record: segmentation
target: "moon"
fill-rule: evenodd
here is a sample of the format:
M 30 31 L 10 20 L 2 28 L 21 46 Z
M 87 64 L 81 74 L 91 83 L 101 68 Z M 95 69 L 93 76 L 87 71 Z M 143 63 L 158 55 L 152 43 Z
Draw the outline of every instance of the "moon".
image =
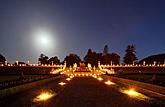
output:
M 33 37 L 32 38 L 34 42 L 33 41 L 36 50 L 39 50 L 37 51 L 42 52 L 49 53 L 54 51 L 54 49 L 56 49 L 57 40 L 57 36 L 56 38 L 54 32 L 52 32 L 48 29 L 38 29 L 40 30 L 35 30 L 33 34 Z
M 49 40 L 47 39 L 49 38 L 43 37 L 39 38 L 41 39 L 40 42 L 41 40 L 41 44 L 46 45 L 47 45 Z

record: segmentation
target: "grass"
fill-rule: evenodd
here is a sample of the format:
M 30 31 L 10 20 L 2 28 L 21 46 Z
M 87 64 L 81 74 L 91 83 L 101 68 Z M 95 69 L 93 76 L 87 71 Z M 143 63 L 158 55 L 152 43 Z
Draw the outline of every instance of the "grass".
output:
M 15 76 L 8 76 L 4 75 L 6 76 L 0 76 L 0 82 L 7 81 L 9 81 L 19 79 L 19 76 L 13 75 Z
M 0 82 L 9 81 L 15 80 L 19 79 L 20 75 L 8 75 L 10 76 L 6 75 L 1 75 L 0 78 Z M 41 76 L 42 78 L 42 75 L 24 75 L 25 78 L 31 78 L 40 77 Z
M 129 79 L 138 81 L 145 82 L 149 83 L 154 84 L 165 86 L 165 74 L 126 74 L 117 76 L 118 77 Z

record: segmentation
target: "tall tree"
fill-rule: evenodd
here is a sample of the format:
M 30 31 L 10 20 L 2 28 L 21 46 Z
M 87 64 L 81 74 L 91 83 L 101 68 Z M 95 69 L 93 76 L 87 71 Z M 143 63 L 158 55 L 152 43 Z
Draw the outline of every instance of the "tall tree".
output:
M 48 64 L 48 61 L 49 57 L 43 54 L 41 54 L 39 58 L 38 57 L 38 61 L 41 63 L 39 64 Z
M 92 64 L 93 60 L 93 54 L 92 49 L 88 49 L 86 56 L 84 57 L 84 61 L 87 65 L 88 63 Z
M 123 59 L 125 60 L 123 60 L 125 64 L 130 64 L 137 63 L 136 50 L 135 52 L 136 49 L 134 45 L 128 45 L 125 51 L 126 53 Z
M 103 55 L 107 55 L 109 52 L 109 50 L 108 45 L 106 45 L 104 46 Z
M 2 55 L 0 53 L 0 64 L 5 64 L 6 58 Z
M 80 57 L 78 55 L 74 54 L 70 54 L 70 55 L 65 57 L 64 60 L 65 62 L 66 60 L 67 67 L 72 66 L 73 66 L 74 62 L 75 63 L 79 66 L 79 64 L 81 61 Z

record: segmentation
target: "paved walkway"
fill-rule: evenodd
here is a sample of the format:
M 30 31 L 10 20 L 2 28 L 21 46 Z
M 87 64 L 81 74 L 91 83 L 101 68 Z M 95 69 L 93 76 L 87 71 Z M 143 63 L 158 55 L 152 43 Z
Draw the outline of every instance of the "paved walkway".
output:
M 60 94 L 58 98 L 54 100 L 54 103 L 52 103 L 48 106 L 63 107 L 149 107 L 150 105 L 150 103 L 149 102 L 141 101 L 131 98 L 130 97 L 126 95 L 121 93 L 117 88 L 116 86 L 108 86 L 103 83 L 104 82 L 99 82 L 99 81 L 91 77 L 80 77 L 78 78 L 74 78 L 71 82 L 66 88 L 63 93 Z

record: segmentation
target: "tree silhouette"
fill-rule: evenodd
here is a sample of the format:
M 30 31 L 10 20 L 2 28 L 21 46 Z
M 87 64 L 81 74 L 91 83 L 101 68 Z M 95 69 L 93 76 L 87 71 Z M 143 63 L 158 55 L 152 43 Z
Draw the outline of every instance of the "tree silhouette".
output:
M 130 64 L 137 63 L 136 50 L 135 52 L 136 49 L 134 45 L 128 45 L 126 50 L 125 51 L 126 53 L 123 59 L 124 59 L 124 63 L 126 64 Z
M 91 52 L 93 51 L 90 49 L 89 48 L 87 54 L 84 58 L 84 61 L 86 65 L 89 63 L 93 66 L 97 66 L 98 65 L 98 61 L 100 61 L 102 57 L 102 53 Z
M 65 61 L 66 61 L 67 66 L 66 64 L 67 67 L 72 66 L 73 66 L 74 62 L 75 63 L 79 66 L 79 64 L 81 61 L 80 57 L 78 55 L 74 54 L 70 54 L 70 55 L 65 57 L 64 60 Z
M 120 64 L 120 56 L 119 55 L 115 53 L 111 53 L 110 56 L 111 54 L 111 58 L 112 64 Z
M 60 61 L 56 55 L 55 57 L 51 57 L 48 61 L 49 64 L 60 64 Z
M 120 62 L 120 56 L 119 55 L 115 53 L 110 53 L 112 54 L 108 53 L 108 48 L 107 44 L 104 48 L 104 49 L 103 53 L 98 53 L 94 52 L 93 53 L 91 49 L 88 49 L 87 55 L 84 57 L 84 61 L 86 64 L 86 66 L 89 62 L 92 66 L 96 66 L 97 67 L 98 66 L 98 62 L 99 60 L 101 64 L 111 64 L 111 62 L 114 64 L 119 64 Z
M 120 56 L 119 55 L 115 53 L 110 53 L 112 54 L 107 54 L 102 56 L 102 60 L 101 63 L 104 64 L 111 64 L 112 61 L 112 64 L 119 64 L 120 62 Z
M 88 49 L 87 54 L 84 58 L 84 61 L 87 65 L 88 63 L 92 64 L 93 62 L 93 54 L 92 49 Z
M 111 55 L 109 54 L 105 54 L 107 55 L 103 55 L 102 58 L 101 64 L 110 64 L 111 60 Z
M 5 64 L 6 58 L 2 55 L 0 53 L 0 64 Z
M 41 64 L 48 64 L 48 58 L 49 60 L 48 56 L 47 56 L 43 54 L 41 54 L 38 60 L 40 63 Z
M 103 55 L 107 55 L 109 52 L 108 44 L 107 46 L 106 44 L 103 51 Z
M 165 52 L 164 54 L 160 54 L 154 55 L 149 56 L 139 61 L 139 64 L 143 64 L 144 60 L 145 62 L 145 64 L 154 64 L 155 60 L 156 62 L 156 64 L 165 64 Z

